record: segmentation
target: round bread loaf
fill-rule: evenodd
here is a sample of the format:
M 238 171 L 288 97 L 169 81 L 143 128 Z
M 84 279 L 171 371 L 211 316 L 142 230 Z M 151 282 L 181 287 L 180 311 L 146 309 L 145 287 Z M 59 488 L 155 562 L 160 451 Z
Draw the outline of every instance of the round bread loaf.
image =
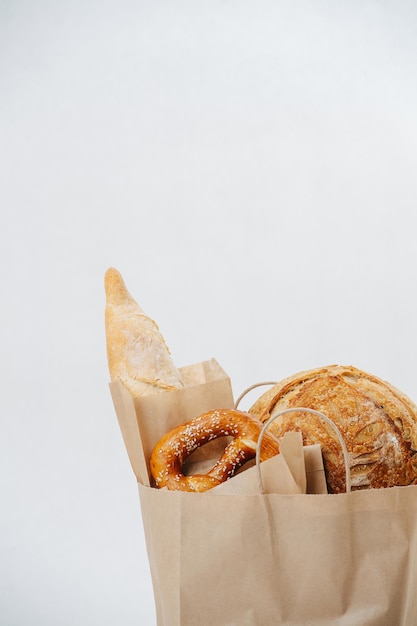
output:
M 263 422 L 284 409 L 303 407 L 317 410 L 329 417 L 341 431 L 348 450 L 352 485 L 352 489 L 380 488 L 417 484 L 417 406 L 403 393 L 385 381 L 351 366 L 333 365 L 301 372 L 283 380 L 264 393 L 248 411 Z M 279 416 L 270 426 L 271 432 L 280 438 L 287 431 L 302 431 L 305 446 L 317 443 L 321 445 L 329 493 L 345 492 L 345 470 L 341 448 L 332 429 L 320 417 L 299 411 Z

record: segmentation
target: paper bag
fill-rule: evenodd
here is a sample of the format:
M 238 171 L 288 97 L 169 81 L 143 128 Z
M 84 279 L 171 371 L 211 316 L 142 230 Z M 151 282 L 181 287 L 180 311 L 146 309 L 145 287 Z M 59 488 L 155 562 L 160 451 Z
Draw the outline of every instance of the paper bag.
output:
M 158 626 L 264 626 L 268 625 L 315 626 L 415 626 L 417 615 L 417 486 L 334 495 L 215 495 L 159 491 L 139 485 L 144 527 L 154 586 Z
M 206 411 L 218 408 L 234 408 L 234 402 L 230 379 L 214 358 L 191 366 L 180 368 L 181 376 L 187 386 L 182 389 L 152 394 L 134 398 L 119 381 L 111 382 L 110 389 L 124 440 L 131 464 L 138 481 L 145 485 L 150 485 L 149 459 L 154 446 L 164 434 L 176 426 L 190 420 Z M 215 441 L 203 447 L 201 453 L 194 455 L 196 459 L 215 455 L 221 444 Z
M 258 465 L 247 468 L 248 463 L 242 471 L 226 482 L 207 492 L 208 495 L 256 495 L 260 493 L 300 494 L 311 493 L 327 493 L 327 487 L 320 445 L 303 446 L 301 432 L 286 432 L 280 442 L 280 453 Z
M 176 398 L 168 399 L 168 394 L 156 394 L 148 411 L 113 383 L 112 393 L 126 446 L 138 483 L 142 515 L 153 585 L 158 626 L 267 626 L 271 625 L 306 626 L 415 626 L 417 620 L 417 486 L 358 491 L 344 494 L 284 494 L 259 492 L 252 484 L 250 492 L 221 494 L 222 485 L 204 493 L 159 490 L 149 486 L 148 461 L 149 448 L 159 435 L 153 420 L 165 422 L 160 430 L 167 430 L 184 415 L 183 422 L 210 408 L 233 408 L 231 389 L 227 377 L 212 363 L 211 374 Z M 228 481 L 230 485 L 256 471 L 254 467 Z

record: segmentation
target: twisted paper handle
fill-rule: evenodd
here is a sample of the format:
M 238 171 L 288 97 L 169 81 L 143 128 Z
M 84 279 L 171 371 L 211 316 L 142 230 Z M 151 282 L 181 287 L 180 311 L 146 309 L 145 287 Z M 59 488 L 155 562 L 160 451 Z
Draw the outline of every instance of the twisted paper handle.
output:
M 273 382 L 260 382 L 252 385 L 244 390 L 237 399 L 235 403 L 235 407 L 233 408 L 237 409 L 241 401 L 249 392 L 258 387 L 263 386 L 271 385 L 272 386 L 278 383 L 275 381 L 276 382 L 271 381 Z

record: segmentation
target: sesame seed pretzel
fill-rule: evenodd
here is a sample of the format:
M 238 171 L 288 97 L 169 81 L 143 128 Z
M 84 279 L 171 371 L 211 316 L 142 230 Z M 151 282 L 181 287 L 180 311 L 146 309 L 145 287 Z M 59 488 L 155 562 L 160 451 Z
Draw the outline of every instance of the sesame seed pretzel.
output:
M 242 465 L 256 456 L 257 443 L 263 424 L 256 418 L 244 412 L 233 409 L 216 409 L 204 413 L 188 422 L 175 428 L 163 436 L 153 449 L 150 460 L 150 468 L 156 487 L 194 492 L 201 492 L 212 488 L 231 478 Z M 182 471 L 185 460 L 198 448 L 213 440 L 225 436 L 232 436 L 232 440 L 226 447 L 223 454 L 210 471 L 205 474 L 198 474 L 185 476 Z M 263 439 L 259 459 L 263 461 L 273 456 L 279 452 L 279 443 L 276 437 L 266 432 Z

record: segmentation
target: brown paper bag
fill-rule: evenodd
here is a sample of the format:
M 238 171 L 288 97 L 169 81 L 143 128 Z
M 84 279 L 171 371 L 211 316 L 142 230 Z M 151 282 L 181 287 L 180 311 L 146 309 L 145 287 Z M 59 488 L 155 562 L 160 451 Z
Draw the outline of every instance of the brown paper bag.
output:
M 234 408 L 234 402 L 230 379 L 214 358 L 191 366 L 180 368 L 181 376 L 187 386 L 182 389 L 134 398 L 119 381 L 111 382 L 110 388 L 115 408 L 130 461 L 137 480 L 145 485 L 150 485 L 149 460 L 153 447 L 167 431 L 209 410 L 219 408 Z M 193 457 L 199 459 L 214 455 L 216 451 L 221 449 L 221 444 L 215 440 Z
M 415 626 L 417 617 L 417 486 L 333 495 L 215 495 L 160 491 L 139 485 L 139 490 L 146 540 L 154 586 L 158 626 L 263 626 L 267 625 L 376 626 Z
M 287 432 L 280 441 L 280 454 L 265 461 L 260 465 L 254 465 L 248 468 L 248 463 L 242 471 L 226 482 L 207 492 L 207 495 L 256 495 L 260 493 L 300 494 L 313 493 L 327 493 L 327 487 L 320 445 L 303 446 L 301 432 Z
M 184 390 L 184 397 L 167 399 L 173 392 L 155 396 L 148 411 L 115 383 L 111 384 L 113 399 L 132 466 L 138 479 L 142 515 L 154 591 L 158 626 L 266 626 L 270 625 L 313 626 L 415 626 L 417 620 L 417 486 L 361 491 L 336 495 L 299 493 L 288 495 L 261 492 L 221 493 L 221 486 L 204 493 L 173 492 L 149 487 L 148 452 L 159 436 L 154 421 L 164 420 L 164 433 L 182 416 L 184 421 L 210 408 L 233 408 L 229 380 L 214 362 L 195 384 Z M 244 480 L 244 474 L 257 469 L 252 468 L 230 480 Z

